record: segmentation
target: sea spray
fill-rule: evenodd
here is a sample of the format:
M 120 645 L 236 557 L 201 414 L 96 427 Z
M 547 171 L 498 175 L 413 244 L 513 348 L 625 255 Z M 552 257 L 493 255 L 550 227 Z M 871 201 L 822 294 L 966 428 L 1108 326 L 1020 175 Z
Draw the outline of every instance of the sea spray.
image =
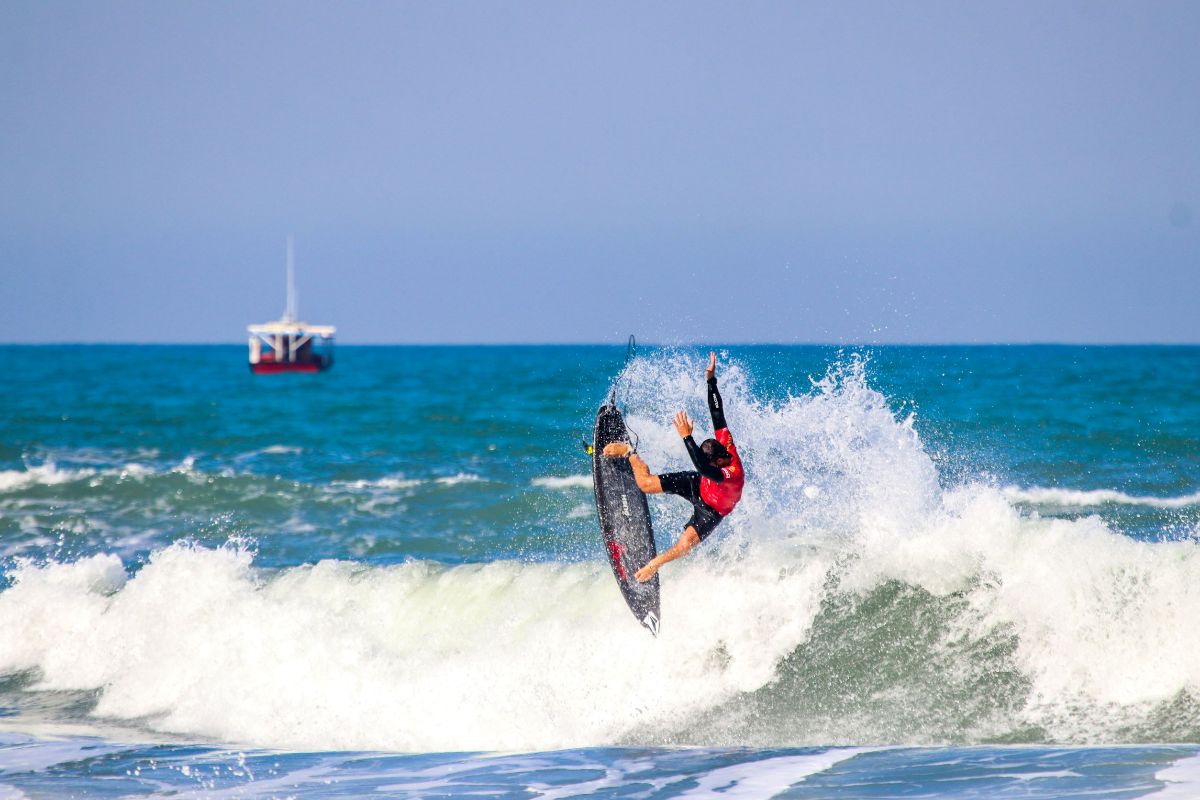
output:
M 852 539 L 873 523 L 901 529 L 924 517 L 937 497 L 937 472 L 922 448 L 911 416 L 898 420 L 882 395 L 868 387 L 865 360 L 850 358 L 833 366 L 825 377 L 814 381 L 810 391 L 773 402 L 755 397 L 747 372 L 736 363 L 721 366 L 719 378 L 729 424 L 746 466 L 748 480 L 739 509 L 721 526 L 741 540 L 755 542 L 800 536 L 808 542 Z M 654 470 L 661 472 L 692 468 L 670 422 L 675 409 L 688 409 L 704 437 L 710 425 L 704 402 L 703 362 L 695 356 L 668 352 L 635 361 L 625 372 L 623 385 L 631 426 L 644 438 L 640 451 Z M 670 500 L 656 504 L 670 510 Z

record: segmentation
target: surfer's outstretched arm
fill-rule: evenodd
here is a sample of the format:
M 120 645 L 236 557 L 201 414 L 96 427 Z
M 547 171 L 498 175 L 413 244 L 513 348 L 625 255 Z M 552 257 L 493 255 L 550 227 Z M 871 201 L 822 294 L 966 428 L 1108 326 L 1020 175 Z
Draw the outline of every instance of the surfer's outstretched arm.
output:
M 723 412 L 723 403 L 717 387 L 715 373 L 716 357 L 714 351 L 710 355 L 710 363 L 706 370 L 707 394 L 708 404 L 712 421 L 714 432 L 727 428 L 727 424 Z

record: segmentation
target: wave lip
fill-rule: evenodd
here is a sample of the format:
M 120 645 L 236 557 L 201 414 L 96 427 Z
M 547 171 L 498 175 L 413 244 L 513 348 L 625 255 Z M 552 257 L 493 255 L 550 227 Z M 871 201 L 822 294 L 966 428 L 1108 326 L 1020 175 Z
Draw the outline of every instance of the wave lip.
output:
M 1173 497 L 1162 497 L 1133 495 L 1117 490 L 1108 489 L 1092 490 L 1078 490 L 1048 487 L 1023 488 L 1009 485 L 1001 490 L 1005 498 L 1011 502 L 1024 504 L 1082 508 L 1109 505 L 1126 505 L 1150 507 L 1164 509 L 1179 509 L 1200 505 L 1200 492 Z

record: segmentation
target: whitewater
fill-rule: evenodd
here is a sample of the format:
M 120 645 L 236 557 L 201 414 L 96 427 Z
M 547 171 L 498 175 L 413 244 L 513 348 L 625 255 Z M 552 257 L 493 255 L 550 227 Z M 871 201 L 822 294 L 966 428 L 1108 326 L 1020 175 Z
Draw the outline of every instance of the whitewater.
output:
M 269 752 L 324 753 L 317 766 L 285 755 L 280 787 L 323 775 L 415 796 L 463 785 L 467 761 L 439 755 L 436 781 L 429 776 L 433 754 L 491 753 L 497 775 L 519 774 L 534 796 L 559 796 L 544 771 L 580 769 L 576 794 L 629 786 L 630 776 L 690 753 L 699 763 L 647 779 L 648 790 L 782 792 L 857 768 L 873 780 L 934 750 L 961 767 L 989 747 L 988 760 L 1015 758 L 1005 747 L 1018 744 L 1071 763 L 1058 769 L 1011 767 L 1050 786 L 1074 774 L 1098 792 L 1115 788 L 1089 775 L 1089 757 L 1112 745 L 1139 746 L 1128 797 L 1155 792 L 1182 774 L 1200 736 L 1200 599 L 1196 496 L 1184 463 L 1160 459 L 1158 484 L 1132 479 L 1150 470 L 1134 456 L 1125 465 L 1127 479 L 1101 486 L 1063 479 L 1091 440 L 1084 434 L 1030 469 L 1041 440 L 981 434 L 955 422 L 965 404 L 889 389 L 909 353 L 723 353 L 719 374 L 726 410 L 749 476 L 742 503 L 704 548 L 663 570 L 663 625 L 657 640 L 630 621 L 597 545 L 584 455 L 566 451 L 604 393 L 606 349 L 541 353 L 555 363 L 544 384 L 496 411 L 449 399 L 457 391 L 485 398 L 483 387 L 416 385 L 421 407 L 459 438 L 412 462 L 409 436 L 376 442 L 360 429 L 375 418 L 324 423 L 326 430 L 212 431 L 214 417 L 169 439 L 159 409 L 146 409 L 139 450 L 98 422 L 80 438 L 47 436 L 48 421 L 28 423 L 27 441 L 0 471 L 0 511 L 6 556 L 0 607 L 0 754 L 42 752 L 53 764 L 64 741 L 141 763 L 146 745 L 207 748 L 170 766 L 176 783 L 197 757 L 225 765 L 230 787 L 264 780 L 233 775 L 237 763 Z M 658 472 L 687 468 L 670 416 L 680 407 L 704 421 L 703 352 L 660 348 L 635 358 L 615 379 L 642 457 Z M 689 510 L 668 497 L 651 500 L 660 547 L 674 538 Z M 342 752 L 395 753 L 388 775 L 331 754 Z M 469 360 L 480 369 L 496 354 L 449 352 L 427 358 Z M 561 408 L 532 431 L 518 410 Z M 1110 448 L 1100 450 L 1090 476 L 1113 477 Z M 1010 440 L 1018 442 L 1008 465 L 983 458 Z M 935 353 L 918 378 L 934 381 L 947 354 Z M 279 400 L 307 390 L 294 383 L 269 387 Z M 597 372 L 588 385 L 573 385 L 570 367 Z M 350 386 L 364 407 L 380 388 Z M 980 378 L 995 405 L 1010 399 Z M 23 771 L 34 783 L 50 766 Z M 1091 418 L 1085 407 L 1063 429 Z

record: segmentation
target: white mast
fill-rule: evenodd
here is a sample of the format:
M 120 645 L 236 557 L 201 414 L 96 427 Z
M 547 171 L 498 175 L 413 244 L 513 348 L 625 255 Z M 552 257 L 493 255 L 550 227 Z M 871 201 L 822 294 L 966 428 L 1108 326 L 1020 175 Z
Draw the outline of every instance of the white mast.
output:
M 288 322 L 295 322 L 297 317 L 296 310 L 296 301 L 294 279 L 294 257 L 293 253 L 294 247 L 293 236 L 289 234 L 287 240 L 287 302 L 286 309 L 283 316 L 283 321 Z

